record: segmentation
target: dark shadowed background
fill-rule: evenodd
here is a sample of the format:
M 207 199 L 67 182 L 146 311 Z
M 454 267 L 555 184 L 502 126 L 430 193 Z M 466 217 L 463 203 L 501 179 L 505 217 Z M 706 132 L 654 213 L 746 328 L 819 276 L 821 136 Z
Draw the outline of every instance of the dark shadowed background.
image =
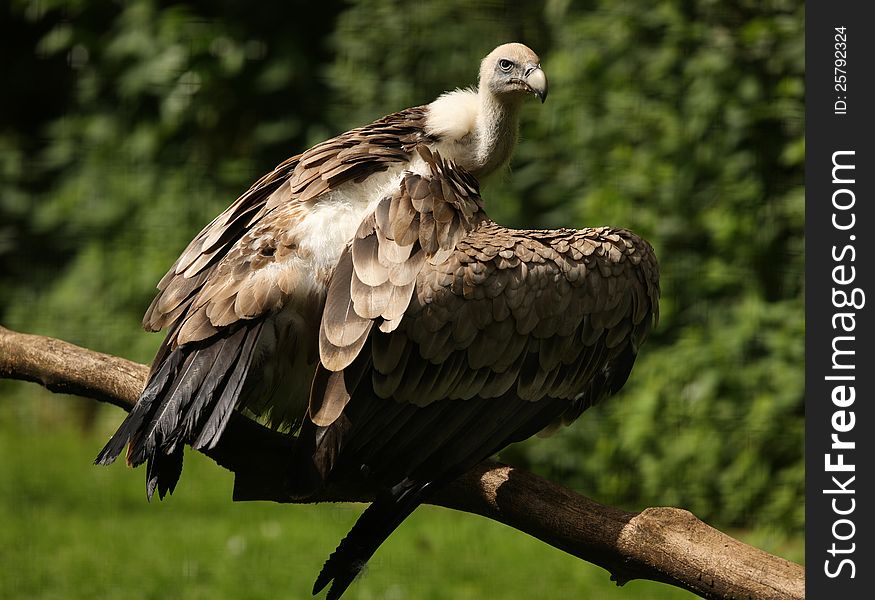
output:
M 804 15 L 802 3 L 786 0 L 473 2 L 460 0 L 308 2 L 12 0 L 0 7 L 4 93 L 0 95 L 0 323 L 148 363 L 161 337 L 144 333 L 138 324 L 157 282 L 194 234 L 265 171 L 311 144 L 399 109 L 429 102 L 442 91 L 476 83 L 478 60 L 500 42 L 523 41 L 538 52 L 551 83 L 548 102 L 524 109 L 520 144 L 509 171 L 487 182 L 482 191 L 491 217 L 504 224 L 528 227 L 616 225 L 632 229 L 652 242 L 662 267 L 662 315 L 623 391 L 566 430 L 510 448 L 500 458 L 534 470 L 603 502 L 629 508 L 676 505 L 758 546 L 800 562 L 803 558 L 803 307 Z M 229 475 L 191 453 L 178 491 L 168 502 L 145 504 L 141 472 L 91 467 L 90 461 L 123 414 L 84 400 L 53 396 L 32 385 L 0 383 L 0 598 L 303 597 L 320 565 L 358 513 L 356 508 L 231 505 Z M 689 596 L 656 584 L 615 591 L 605 574 L 513 531 L 471 516 L 424 508 L 377 554 L 366 577 L 351 588 L 350 598 L 478 598 L 486 595 L 678 598 Z

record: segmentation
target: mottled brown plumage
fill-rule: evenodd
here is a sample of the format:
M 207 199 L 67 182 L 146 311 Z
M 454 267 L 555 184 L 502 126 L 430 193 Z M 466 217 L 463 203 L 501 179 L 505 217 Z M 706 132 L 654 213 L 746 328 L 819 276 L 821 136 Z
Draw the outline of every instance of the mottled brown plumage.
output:
M 360 328 L 365 338 L 354 341 L 355 356 L 345 355 L 338 371 L 350 364 L 356 374 L 367 401 L 384 407 L 372 409 L 381 423 L 393 418 L 389 407 L 407 405 L 423 408 L 452 401 L 493 407 L 492 400 L 512 398 L 525 402 L 557 401 L 548 423 L 570 423 L 586 409 L 623 385 L 640 346 L 657 317 L 659 288 L 657 263 L 649 245 L 630 231 L 606 227 L 580 230 L 516 231 L 483 219 L 460 240 L 445 260 L 424 262 L 403 318 L 392 330 Z M 367 442 L 373 450 L 404 457 L 403 444 L 393 436 L 381 435 Z M 323 330 L 332 326 L 331 320 L 369 320 L 357 313 L 355 300 L 347 311 L 334 315 L 327 309 L 323 314 Z M 359 422 L 347 421 L 336 426 L 343 430 L 341 446 L 352 443 L 361 433 Z M 367 466 L 399 481 L 413 474 L 411 470 L 396 471 L 385 461 Z M 368 463 L 368 456 L 344 449 L 330 454 L 335 459 L 349 451 L 356 468 Z M 435 453 L 442 451 L 432 436 L 408 440 Z M 332 291 L 346 292 L 349 288 L 340 277 L 332 282 Z M 316 424 L 331 427 L 343 411 L 331 411 L 334 418 Z M 355 398 L 359 389 L 343 389 L 344 396 Z M 319 465 L 320 472 L 331 472 L 335 465 Z M 310 402 L 321 408 L 324 398 L 315 397 Z M 419 417 L 413 412 L 407 425 L 412 425 Z M 355 279 L 354 271 L 343 271 L 344 275 Z M 384 323 L 378 315 L 371 322 Z
M 370 176 L 409 162 L 416 144 L 430 141 L 424 131 L 426 108 L 416 107 L 389 115 L 367 126 L 355 129 L 317 145 L 302 154 L 291 157 L 257 182 L 248 191 L 196 236 L 158 285 L 159 291 L 142 321 L 148 330 L 157 331 L 179 322 L 180 326 L 169 343 L 172 347 L 207 338 L 223 327 L 242 319 L 256 318 L 284 306 L 308 275 L 303 272 L 301 237 L 311 232 L 295 232 L 295 224 L 301 223 L 317 198 L 350 182 L 361 183 Z M 276 269 L 268 278 L 259 277 L 268 269 Z M 319 273 L 320 283 L 327 281 L 329 273 Z
M 473 181 L 435 154 L 423 153 L 431 173 L 407 175 L 393 195 L 383 199 L 344 252 L 332 278 L 320 331 L 320 363 L 311 392 L 310 411 L 299 438 L 302 459 L 318 477 L 315 482 L 365 476 L 385 486 L 389 494 L 378 499 L 366 512 L 322 569 L 314 590 L 333 582 L 329 597 L 338 598 L 379 545 L 433 488 L 449 481 L 508 444 L 577 418 L 583 411 L 619 389 L 627 378 L 639 348 L 658 315 L 658 268 L 651 246 L 628 230 L 609 228 L 515 232 L 486 219 Z
M 441 259 L 423 262 L 403 318 L 388 329 L 382 316 L 367 316 L 352 296 L 348 280 L 357 278 L 355 268 L 339 269 L 329 291 L 329 302 L 335 293 L 346 298 L 345 309 L 336 313 L 325 307 L 322 331 L 336 326 L 335 320 L 362 322 L 360 339 L 339 350 L 343 357 L 335 363 L 331 348 L 320 369 L 316 381 L 330 381 L 330 385 L 313 385 L 310 419 L 301 431 L 300 442 L 315 471 L 324 480 L 367 477 L 386 487 L 388 495 L 379 498 L 364 514 L 321 571 L 315 590 L 333 581 L 332 597 L 338 597 L 379 545 L 429 493 L 508 444 L 573 421 L 586 409 L 618 390 L 626 382 L 639 348 L 658 315 L 658 268 L 651 246 L 628 230 L 605 227 L 581 230 L 515 231 L 482 218 Z M 355 263 L 345 255 L 339 265 Z M 367 328 L 368 319 L 381 327 Z M 399 203 L 403 192 L 391 199 Z

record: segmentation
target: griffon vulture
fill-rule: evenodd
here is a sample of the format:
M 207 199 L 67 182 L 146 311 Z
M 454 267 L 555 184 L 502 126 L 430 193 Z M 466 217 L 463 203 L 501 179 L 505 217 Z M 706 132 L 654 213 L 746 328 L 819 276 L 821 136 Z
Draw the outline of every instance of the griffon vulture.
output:
M 235 409 L 296 433 L 295 472 L 288 475 L 292 492 L 306 498 L 327 481 L 364 478 L 383 490 L 324 565 L 314 587 L 314 594 L 333 581 L 327 598 L 339 598 L 377 548 L 430 493 L 505 446 L 553 426 L 573 421 L 585 409 L 621 388 L 658 310 L 658 270 L 650 244 L 624 229 L 514 231 L 495 224 L 485 214 L 477 180 L 507 164 L 515 144 L 519 110 L 526 94 L 546 98 L 547 81 L 536 54 L 522 44 L 496 47 L 481 63 L 478 88 L 448 92 L 428 105 L 403 110 L 329 140 L 283 162 L 260 180 L 197 235 L 158 285 L 159 291 L 143 319 L 148 331 L 168 330 L 139 401 L 95 461 L 110 464 L 127 445 L 127 464 L 147 463 L 147 494 L 172 492 L 181 473 L 183 445 L 202 449 L 214 447 Z

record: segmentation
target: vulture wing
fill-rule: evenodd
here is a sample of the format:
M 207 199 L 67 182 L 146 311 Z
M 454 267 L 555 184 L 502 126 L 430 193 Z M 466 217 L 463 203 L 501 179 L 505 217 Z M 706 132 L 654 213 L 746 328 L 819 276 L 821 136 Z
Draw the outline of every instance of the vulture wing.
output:
M 590 406 L 618 390 L 625 382 L 640 346 L 658 314 L 658 265 L 648 243 L 626 230 L 607 228 L 577 230 L 513 231 L 479 217 L 474 228 L 459 227 L 460 238 L 434 236 L 427 215 L 433 214 L 439 197 L 461 224 L 469 196 L 448 202 L 448 182 L 463 175 L 446 165 L 429 176 L 408 176 L 404 186 L 363 225 L 332 278 L 320 335 L 322 363 L 313 387 L 309 414 L 299 440 L 321 479 L 367 476 L 388 491 L 369 507 L 323 568 L 314 589 L 318 591 L 334 580 L 328 598 L 338 598 L 379 545 L 418 506 L 430 489 L 446 483 L 503 447 L 554 425 L 571 422 Z M 396 264 L 418 268 L 413 290 L 409 292 Z M 393 245 L 411 248 L 396 255 Z M 393 262 L 401 254 L 405 262 Z
M 143 318 L 146 330 L 169 329 L 154 361 L 147 385 L 133 410 L 95 460 L 108 465 L 128 446 L 128 463 L 135 466 L 147 460 L 147 492 L 150 497 L 157 488 L 161 497 L 173 489 L 181 471 L 183 445 L 187 443 L 198 449 L 214 446 L 235 408 L 266 416 L 274 424 L 296 428 L 306 410 L 306 394 L 317 358 L 318 323 L 331 271 L 349 236 L 329 231 L 335 206 L 347 207 L 347 221 L 373 204 L 363 183 L 376 173 L 401 171 L 410 161 L 415 145 L 424 140 L 425 106 L 396 113 L 327 141 L 289 159 L 259 181 L 198 234 L 159 283 L 159 292 Z M 259 377 L 247 378 L 250 370 L 257 365 Z M 335 193 L 343 195 L 343 202 L 335 202 Z
M 228 310 L 228 298 L 232 297 L 237 318 L 252 318 L 261 313 L 262 292 L 251 292 L 258 297 L 252 297 L 244 291 L 249 285 L 238 283 L 266 264 L 277 261 L 252 259 L 259 254 L 268 259 L 275 257 L 269 253 L 284 250 L 296 251 L 299 245 L 325 233 L 301 230 L 300 223 L 328 193 L 340 189 L 346 184 L 359 184 L 374 174 L 405 165 L 410 160 L 414 147 L 424 139 L 425 107 L 416 107 L 389 115 L 369 125 L 355 129 L 317 145 L 302 154 L 289 158 L 254 184 L 250 189 L 197 235 L 159 283 L 159 292 L 144 317 L 144 327 L 153 332 L 180 322 L 180 328 L 169 341 L 172 347 L 192 341 L 198 341 L 217 333 L 217 329 L 237 319 Z M 231 296 L 226 280 L 229 274 L 235 281 Z M 362 198 L 361 202 L 367 206 L 372 198 Z M 237 291 L 245 296 L 237 304 Z

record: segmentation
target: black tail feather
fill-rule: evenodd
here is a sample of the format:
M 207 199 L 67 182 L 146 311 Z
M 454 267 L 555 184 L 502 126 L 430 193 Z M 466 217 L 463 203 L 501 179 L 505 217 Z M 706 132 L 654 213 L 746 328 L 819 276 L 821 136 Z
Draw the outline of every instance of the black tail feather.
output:
M 175 446 L 175 441 L 169 437 L 171 433 L 177 426 L 181 413 L 208 374 L 199 368 L 202 352 L 196 350 L 187 352 L 180 368 L 164 386 L 160 402 L 146 426 L 141 428 L 131 439 L 129 454 L 129 461 L 134 467 L 162 452 L 167 452 Z
M 253 358 L 253 352 L 261 330 L 262 322 L 257 322 L 247 332 L 241 348 L 239 357 L 232 372 L 227 376 L 221 396 L 216 403 L 212 413 L 201 428 L 199 435 L 194 440 L 186 439 L 195 449 L 213 448 L 224 430 L 240 395 Z
M 168 493 L 172 494 L 181 474 L 183 463 L 183 447 L 178 447 L 169 454 L 158 452 L 153 455 L 147 460 L 146 483 L 147 500 L 151 500 L 156 490 L 162 500 Z
M 249 321 L 218 338 L 179 347 L 168 351 L 162 346 L 157 358 L 163 361 L 153 372 L 135 407 L 96 458 L 96 464 L 111 464 L 128 445 L 127 462 L 131 467 L 147 462 L 146 485 L 148 499 L 157 491 L 160 498 L 173 491 L 181 474 L 184 444 L 190 444 L 198 448 L 215 445 L 222 433 L 239 398 L 252 361 L 263 321 Z
M 364 512 L 324 565 L 314 584 L 313 593 L 315 595 L 331 583 L 326 600 L 338 600 L 360 572 L 370 558 L 395 529 L 420 505 L 429 488 L 429 483 L 414 483 L 406 479 L 385 495 L 377 498 Z
M 151 377 L 135 406 L 128 415 L 119 428 L 100 452 L 95 460 L 95 464 L 108 465 L 114 462 L 128 443 L 151 417 L 157 408 L 155 401 L 162 393 L 168 381 L 179 367 L 183 357 L 179 352 L 170 355 L 167 359 Z M 134 463 L 130 456 L 128 461 L 132 464 L 141 464 L 144 460 Z
M 210 377 L 205 380 L 186 410 L 177 428 L 170 436 L 176 439 L 195 439 L 209 413 L 208 409 L 221 386 L 224 382 L 224 378 L 218 377 Z M 206 355 L 208 350 L 212 360 L 209 368 L 212 373 L 227 373 L 231 371 L 238 356 L 233 350 L 234 343 L 239 341 L 234 335 L 222 339 L 202 351 Z

